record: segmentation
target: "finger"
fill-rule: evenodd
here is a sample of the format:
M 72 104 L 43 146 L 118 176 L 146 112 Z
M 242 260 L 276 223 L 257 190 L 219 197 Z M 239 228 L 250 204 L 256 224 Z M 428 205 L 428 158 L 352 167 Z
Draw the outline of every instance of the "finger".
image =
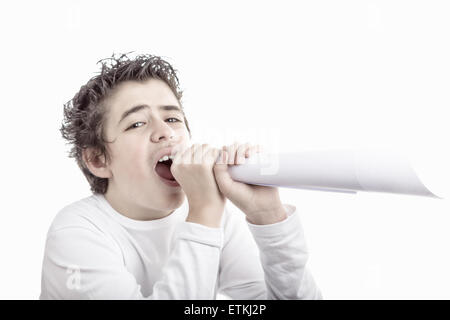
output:
M 178 163 L 181 161 L 182 163 L 182 160 L 186 153 L 189 151 L 190 147 L 189 145 L 179 145 L 175 147 L 174 148 L 172 151 L 172 156 L 174 157 L 172 161 L 174 163 Z
M 236 164 L 244 164 L 246 156 L 245 155 L 248 149 L 249 151 L 250 147 L 250 143 L 247 143 L 239 145 L 236 154 Z
M 204 149 L 204 160 L 209 164 L 214 164 L 216 161 L 218 157 L 221 150 L 212 146 L 208 146 L 208 147 Z
M 212 151 L 212 155 L 213 161 L 215 164 L 221 161 L 223 161 L 222 158 L 223 158 L 222 154 L 222 150 L 218 148 L 213 148 Z
M 193 147 L 192 151 L 191 160 L 193 164 L 202 164 L 204 156 L 203 158 L 204 150 L 209 146 L 206 144 L 195 144 Z
M 228 166 L 227 162 L 228 158 L 228 153 L 222 148 L 217 150 L 219 151 L 216 159 L 215 165 L 225 165 L 226 168 Z
M 225 145 L 225 150 L 226 150 L 228 154 L 228 158 L 227 163 L 231 165 L 234 165 L 236 162 L 236 152 L 238 147 L 238 143 L 236 142 L 230 145 L 226 146 Z
M 228 171 L 228 159 L 229 155 L 227 151 L 223 149 L 222 148 L 220 156 L 215 164 L 213 168 L 215 179 L 220 191 L 225 195 L 229 193 L 227 192 L 232 188 L 233 182 Z
M 191 144 L 193 145 L 188 146 L 181 156 L 180 156 L 179 160 L 181 164 L 191 164 L 192 162 L 193 151 L 196 147 L 197 145 L 195 144 Z

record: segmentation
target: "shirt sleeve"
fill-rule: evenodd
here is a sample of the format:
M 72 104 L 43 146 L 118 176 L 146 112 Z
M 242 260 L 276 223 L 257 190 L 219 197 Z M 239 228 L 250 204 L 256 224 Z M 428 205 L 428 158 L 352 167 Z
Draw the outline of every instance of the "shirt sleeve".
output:
M 152 295 L 145 297 L 141 294 L 140 286 L 135 278 L 125 267 L 122 254 L 118 245 L 110 238 L 105 236 L 102 232 L 84 227 L 66 227 L 55 231 L 49 232 L 46 243 L 43 265 L 40 299 L 206 299 L 215 299 L 215 290 L 219 265 L 220 253 L 223 241 L 223 231 L 218 228 L 212 228 L 189 222 L 182 222 L 178 226 L 175 242 L 169 258 L 164 268 L 162 278 L 154 284 Z
M 234 212 L 230 213 L 235 216 L 228 233 L 232 233 L 231 237 L 226 237 L 222 253 L 221 267 L 219 277 L 219 292 L 233 299 L 322 299 L 322 295 L 306 265 L 308 258 L 306 242 L 296 207 L 292 205 L 284 205 L 288 217 L 280 222 L 268 225 L 254 225 L 247 221 L 243 213 Z

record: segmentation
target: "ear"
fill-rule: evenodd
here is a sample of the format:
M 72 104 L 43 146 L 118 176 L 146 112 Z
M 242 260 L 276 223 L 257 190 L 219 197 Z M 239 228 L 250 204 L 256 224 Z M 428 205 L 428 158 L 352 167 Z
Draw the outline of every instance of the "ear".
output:
M 99 154 L 98 150 L 94 150 L 93 148 L 87 148 L 82 151 L 82 158 L 84 163 L 91 173 L 96 176 L 100 178 L 112 178 L 112 173 L 106 161 L 105 156 Z

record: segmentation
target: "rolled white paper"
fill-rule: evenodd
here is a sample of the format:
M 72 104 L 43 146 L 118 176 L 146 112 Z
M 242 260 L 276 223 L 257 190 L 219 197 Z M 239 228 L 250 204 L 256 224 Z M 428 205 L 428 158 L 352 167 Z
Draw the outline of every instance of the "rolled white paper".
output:
M 249 184 L 326 191 L 353 193 L 360 191 L 416 195 L 440 198 L 429 191 L 420 180 L 405 157 L 399 153 L 373 150 L 342 150 L 321 150 L 274 153 L 258 153 L 246 159 L 245 164 L 230 166 L 228 170 L 234 180 Z

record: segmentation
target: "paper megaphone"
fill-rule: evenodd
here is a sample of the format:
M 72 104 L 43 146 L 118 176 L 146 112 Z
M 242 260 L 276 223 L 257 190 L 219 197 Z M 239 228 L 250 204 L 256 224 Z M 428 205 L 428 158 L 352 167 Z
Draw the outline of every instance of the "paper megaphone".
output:
M 406 157 L 398 153 L 393 152 L 369 150 L 356 150 L 345 149 L 341 150 L 321 150 L 274 153 L 257 153 L 246 159 L 245 164 L 230 166 L 228 170 L 234 180 L 250 184 L 325 191 L 354 193 L 360 191 L 416 195 L 439 198 L 427 189 L 417 176 Z

